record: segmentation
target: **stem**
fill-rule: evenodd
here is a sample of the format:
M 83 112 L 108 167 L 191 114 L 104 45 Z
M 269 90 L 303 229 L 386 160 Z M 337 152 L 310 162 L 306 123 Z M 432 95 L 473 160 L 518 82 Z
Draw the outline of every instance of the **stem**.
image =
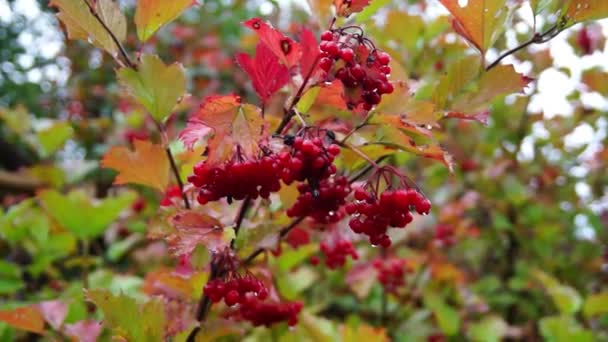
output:
M 300 123 L 303 127 L 307 127 L 307 125 L 305 121 L 299 112 L 299 111 L 294 108 L 293 111 L 300 122 Z
M 85 264 L 83 266 L 82 273 L 83 287 L 85 290 L 89 288 L 89 282 L 88 278 L 89 274 L 89 244 L 88 240 L 84 239 L 80 242 L 82 242 L 82 255 Z
M 169 147 L 166 147 L 165 151 L 169 159 L 172 171 L 177 181 L 186 209 L 191 209 L 190 203 L 188 198 L 184 191 L 184 185 L 180 176 L 180 174 L 176 164 L 175 160 Z
M 366 161 L 372 166 L 377 169 L 378 168 L 379 168 L 378 164 L 373 160 L 356 147 L 347 144 L 343 142 L 342 142 L 337 143 L 341 146 L 349 149 Z
M 561 32 L 558 28 L 557 24 L 556 24 L 550 28 L 542 34 L 536 33 L 527 41 L 518 46 L 507 51 L 500 56 L 493 62 L 485 68 L 486 72 L 497 66 L 502 60 L 508 56 L 513 54 L 533 44 L 541 44 L 547 42 Z
M 104 29 L 110 36 L 112 40 L 115 44 L 119 50 L 119 51 L 125 62 L 128 67 L 137 70 L 137 65 L 131 61 L 131 60 L 125 49 L 120 42 L 116 36 L 99 15 L 94 7 L 90 4 L 88 0 L 82 0 L 88 7 L 90 12 L 101 25 Z

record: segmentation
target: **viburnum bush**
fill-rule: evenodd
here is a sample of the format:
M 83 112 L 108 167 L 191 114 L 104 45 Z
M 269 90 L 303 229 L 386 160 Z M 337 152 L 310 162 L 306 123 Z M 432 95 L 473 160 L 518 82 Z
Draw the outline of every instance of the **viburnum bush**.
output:
M 95 130 L 103 142 L 109 126 L 123 127 L 100 152 L 93 139 L 83 139 L 104 170 L 93 175 L 99 200 L 90 198 L 83 190 L 61 191 L 63 185 L 37 190 L 33 200 L 16 200 L 15 210 L 4 220 L 13 227 L 29 215 L 48 215 L 26 223 L 45 227 L 43 236 L 13 248 L 9 256 L 17 261 L 43 250 L 50 256 L 38 262 L 34 287 L 65 294 L 51 300 L 43 293 L 29 304 L 0 312 L 0 321 L 49 339 L 150 341 L 273 340 L 339 341 L 464 340 L 536 339 L 541 335 L 550 341 L 587 341 L 600 323 L 580 326 L 575 318 L 582 300 L 573 288 L 559 282 L 537 265 L 519 265 L 517 257 L 546 251 L 519 247 L 524 234 L 516 229 L 539 223 L 535 212 L 520 221 L 518 214 L 534 208 L 520 180 L 521 148 L 531 125 L 523 114 L 516 143 L 501 142 L 473 156 L 474 144 L 494 139 L 483 125 L 512 125 L 490 115 L 490 110 L 517 111 L 534 81 L 513 56 L 534 44 L 543 44 L 577 22 L 608 16 L 608 9 L 602 1 L 574 0 L 564 2 L 453 0 L 396 2 L 376 0 L 310 1 L 306 10 L 289 17 L 244 17 L 257 2 L 193 4 L 191 0 L 138 0 L 132 17 L 137 35 L 129 34 L 131 11 L 110 0 L 51 0 L 67 38 L 84 40 L 109 54 L 119 87 L 95 88 L 84 77 L 78 91 L 108 101 L 121 116 L 90 121 L 79 101 L 69 106 L 68 116 L 75 124 L 52 133 L 67 137 L 60 144 L 38 133 L 41 148 L 60 148 L 66 141 Z M 562 316 L 545 316 L 536 330 L 528 331 L 536 311 L 547 308 L 515 305 L 511 295 L 499 291 L 526 292 L 532 302 L 540 299 L 530 284 L 547 290 Z M 521 11 L 531 12 L 530 37 L 515 45 L 501 37 L 511 19 L 524 26 Z M 194 15 L 157 32 L 190 7 L 223 8 L 232 5 L 231 9 L 189 25 Z M 559 178 L 549 167 L 526 185 L 537 190 L 540 202 L 543 187 Z M 487 197 L 496 202 L 504 190 L 509 204 L 493 206 L 479 197 L 483 187 L 492 188 L 497 177 L 507 179 Z M 587 319 L 605 312 L 606 290 L 583 308 Z M 593 35 L 584 30 L 575 37 L 585 55 L 593 52 Z M 489 224 L 498 227 L 483 246 L 460 244 L 476 239 Z M 21 244 L 19 234 L 0 231 L 14 247 Z M 501 272 L 481 282 L 483 269 L 496 266 Z M 73 261 L 61 251 L 67 245 L 81 258 Z M 239 32 L 224 44 L 213 37 Z M 48 275 L 43 269 L 69 260 Z M 54 279 L 65 272 L 71 281 Z M 211 23 L 235 16 L 217 27 Z M 538 64 L 548 56 L 533 55 Z M 47 235 L 56 239 L 45 248 Z M 555 238 L 549 232 L 537 239 Z M 441 7 L 450 15 L 436 14 Z M 550 20 L 549 9 L 558 11 Z

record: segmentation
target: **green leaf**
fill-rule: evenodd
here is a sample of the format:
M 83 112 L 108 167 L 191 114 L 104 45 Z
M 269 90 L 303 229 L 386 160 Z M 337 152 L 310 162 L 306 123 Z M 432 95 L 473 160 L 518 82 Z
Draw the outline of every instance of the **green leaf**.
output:
M 539 326 L 541 334 L 547 342 L 591 342 L 595 340 L 592 332 L 582 328 L 574 318 L 567 316 L 554 316 L 542 318 L 539 322 Z
M 321 87 L 316 86 L 307 90 L 298 102 L 296 106 L 296 108 L 299 112 L 303 113 L 307 113 L 315 102 L 316 99 L 321 89 Z
M 499 316 L 487 316 L 489 317 L 484 317 L 481 321 L 474 323 L 469 326 L 468 331 L 469 336 L 473 341 L 488 342 L 496 342 L 501 341 L 502 337 L 506 334 L 508 328 L 508 324 Z
M 57 16 L 65 25 L 67 29 L 69 39 L 78 39 L 90 42 L 97 47 L 106 50 L 110 55 L 115 56 L 119 53 L 119 49 L 112 37 L 98 20 L 94 16 L 85 2 L 88 1 L 92 5 L 99 16 L 112 32 L 119 42 L 125 41 L 127 32 L 127 25 L 125 16 L 120 10 L 118 3 L 112 0 L 51 0 L 49 5 L 58 8 L 59 12 Z
M 152 116 L 158 122 L 162 122 L 171 112 L 180 98 L 186 93 L 186 79 L 183 67 L 180 63 L 175 63 L 167 67 L 158 56 L 145 54 L 144 53 L 138 66 L 138 70 L 134 70 L 129 68 L 121 68 L 117 73 L 119 81 L 129 92 Z
M 72 137 L 74 132 L 70 124 L 66 122 L 57 122 L 48 128 L 41 131 L 37 133 L 37 139 L 40 145 L 41 149 L 40 153 L 42 157 L 49 157 L 59 149 Z
M 39 193 L 38 197 L 42 202 L 48 213 L 59 223 L 80 238 L 84 239 L 99 236 L 118 216 L 127 207 L 135 200 L 136 196 L 134 192 L 125 192 L 116 197 L 110 197 L 105 199 L 94 205 L 85 193 L 78 191 L 73 191 L 66 195 L 61 194 L 55 190 L 46 190 Z
M 362 23 L 368 20 L 381 8 L 386 5 L 391 1 L 389 0 L 373 0 L 375 1 L 371 1 L 371 3 L 355 16 L 355 18 L 358 23 Z
M 436 321 L 443 333 L 449 336 L 457 334 L 460 328 L 460 317 L 457 311 L 453 308 L 445 303 L 443 299 L 436 294 L 431 292 L 426 292 L 424 295 L 424 302 L 426 306 L 433 311 Z
M 536 269 L 532 274 L 545 288 L 560 312 L 564 314 L 573 314 L 580 310 L 582 303 L 581 295 L 572 287 L 559 283 L 559 281 L 546 273 Z
M 282 229 L 282 225 L 269 222 L 266 224 L 262 224 L 258 226 L 245 229 L 242 229 L 240 233 L 236 238 L 235 242 L 238 253 L 241 257 L 245 257 L 250 254 L 255 250 L 259 248 L 273 248 L 278 240 L 278 232 Z
M 593 294 L 586 298 L 585 303 L 583 308 L 583 312 L 586 317 L 591 317 L 600 314 L 604 314 L 608 313 L 608 291 L 604 291 L 596 294 Z
M 124 295 L 117 296 L 106 290 L 89 290 L 86 294 L 87 298 L 94 303 L 104 314 L 104 321 L 109 327 L 113 329 L 114 333 L 131 341 L 160 341 L 164 340 L 165 318 L 165 311 L 161 300 L 150 300 L 143 304 L 138 304 L 135 299 Z
M 159 28 L 178 17 L 183 11 L 194 3 L 192 0 L 173 0 L 169 1 L 165 0 L 138 0 L 135 16 L 135 23 L 136 25 L 138 38 L 143 42 L 147 41 Z
M 283 297 L 288 300 L 296 300 L 301 292 L 307 289 L 317 281 L 319 277 L 317 273 L 313 269 L 302 267 L 293 272 L 285 273 L 279 276 L 275 276 L 278 288 Z

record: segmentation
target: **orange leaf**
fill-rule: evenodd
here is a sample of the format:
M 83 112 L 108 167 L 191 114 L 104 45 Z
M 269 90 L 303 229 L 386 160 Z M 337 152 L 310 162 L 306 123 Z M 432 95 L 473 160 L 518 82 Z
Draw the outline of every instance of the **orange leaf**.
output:
M 8 324 L 13 327 L 24 330 L 40 334 L 44 334 L 44 319 L 40 311 L 33 307 L 30 306 L 13 309 L 13 310 L 0 311 L 0 320 Z
M 361 12 L 365 7 L 369 5 L 370 0 L 334 0 L 334 7 L 335 5 L 337 15 L 340 16 L 347 17 L 354 13 Z
M 119 184 L 134 183 L 152 187 L 164 192 L 169 182 L 169 161 L 166 152 L 162 146 L 154 144 L 146 140 L 134 140 L 134 150 L 132 151 L 125 147 L 119 146 L 112 147 L 104 156 L 101 162 L 102 167 L 117 170 L 118 174 L 113 184 Z
M 135 18 L 135 22 L 137 29 L 137 33 L 138 37 L 142 42 L 147 40 L 162 26 L 178 17 L 185 9 L 194 4 L 196 4 L 196 2 L 192 0 L 138 0 Z
M 223 162 L 231 157 L 237 145 L 245 157 L 257 157 L 260 150 L 259 145 L 259 141 L 267 137 L 266 123 L 257 107 L 249 104 L 242 104 L 240 97 L 233 95 L 225 96 L 211 96 L 207 98 L 196 113 L 191 117 L 191 121 L 199 121 L 211 128 L 214 132 L 213 136 L 208 140 L 208 156 L 207 163 L 209 166 Z
M 494 43 L 502 31 L 508 13 L 508 9 L 505 5 L 505 0 L 469 0 L 466 6 L 460 6 L 459 0 L 439 0 L 454 17 L 453 24 L 454 30 L 476 47 L 483 55 Z
M 571 0 L 568 5 L 568 7 L 562 19 L 565 24 L 564 28 L 580 22 L 608 17 L 608 1 L 604 0 Z

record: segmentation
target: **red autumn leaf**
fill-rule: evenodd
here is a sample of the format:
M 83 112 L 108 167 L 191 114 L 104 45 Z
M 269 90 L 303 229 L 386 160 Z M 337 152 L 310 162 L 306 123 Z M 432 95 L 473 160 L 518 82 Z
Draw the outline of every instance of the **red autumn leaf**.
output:
M 38 309 L 42 314 L 44 318 L 55 330 L 59 330 L 65 319 L 67 315 L 68 311 L 68 306 L 60 300 L 53 300 L 51 301 L 45 301 L 38 304 Z
M 469 120 L 476 121 L 485 125 L 487 126 L 490 113 L 489 109 L 484 111 L 479 112 L 471 114 L 470 114 L 459 112 L 449 112 L 445 114 L 445 117 L 450 118 L 457 118 L 463 120 Z
M 72 341 L 87 342 L 96 342 L 98 338 L 102 331 L 102 325 L 100 322 L 93 320 L 84 320 L 71 324 L 66 324 L 65 329 L 65 334 L 73 338 Z
M 315 84 L 321 70 L 318 65 L 319 52 L 318 43 L 314 35 L 311 31 L 307 29 L 303 29 L 300 37 L 300 41 L 302 48 L 302 54 L 300 64 L 300 70 L 302 77 L 309 77 L 308 86 L 314 85 Z
M 237 54 L 236 59 L 241 68 L 248 74 L 252 81 L 254 89 L 264 104 L 277 90 L 284 86 L 289 80 L 289 71 L 285 65 L 280 64 L 277 56 L 265 44 L 260 42 L 257 46 L 254 58 L 244 53 Z
M 11 310 L 0 311 L 0 321 L 4 322 L 15 328 L 24 330 L 40 334 L 44 333 L 44 318 L 38 309 L 33 306 L 28 306 L 26 307 L 22 307 Z
M 260 18 L 253 18 L 244 22 L 244 25 L 255 31 L 262 43 L 264 43 L 279 59 L 285 65 L 290 68 L 298 64 L 301 56 L 301 48 L 299 44 L 271 26 Z
M 190 119 L 187 127 L 192 127 L 181 138 L 186 138 L 185 143 L 195 141 L 197 134 L 201 134 L 200 139 L 207 135 L 201 124 L 207 126 L 213 131 L 213 135 L 208 139 L 208 152 L 207 165 L 211 166 L 227 160 L 232 157 L 237 145 L 244 157 L 257 157 L 260 150 L 258 143 L 267 137 L 266 123 L 262 117 L 258 108 L 250 104 L 242 104 L 239 96 L 233 95 L 219 96 L 208 96 Z
M 200 244 L 204 245 L 211 250 L 217 250 L 227 246 L 227 242 L 223 237 L 223 229 L 220 222 L 214 218 L 204 214 L 192 211 L 185 211 L 175 214 L 171 219 L 171 224 L 175 229 L 174 233 L 167 237 L 167 241 L 169 246 L 169 250 L 175 255 L 188 255 Z
M 361 12 L 365 7 L 369 5 L 370 0 L 334 0 L 334 7 L 335 5 L 337 15 L 340 16 L 347 17 L 354 13 Z
M 186 126 L 179 135 L 179 139 L 183 142 L 184 146 L 189 150 L 193 150 L 196 143 L 204 138 L 210 134 L 213 130 L 202 121 L 196 118 L 192 118 L 194 119 L 189 120 Z

